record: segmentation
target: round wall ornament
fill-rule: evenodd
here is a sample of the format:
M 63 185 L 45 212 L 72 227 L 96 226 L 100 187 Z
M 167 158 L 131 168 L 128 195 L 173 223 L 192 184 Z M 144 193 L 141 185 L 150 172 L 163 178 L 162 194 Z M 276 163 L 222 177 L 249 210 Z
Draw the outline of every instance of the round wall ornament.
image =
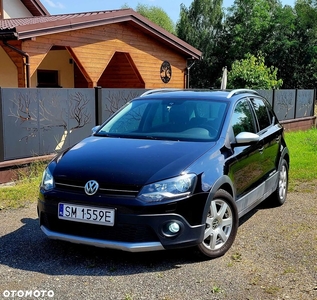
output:
M 170 80 L 172 76 L 172 71 L 170 63 L 168 61 L 164 61 L 161 66 L 160 71 L 160 75 L 161 79 L 164 83 L 168 83 Z

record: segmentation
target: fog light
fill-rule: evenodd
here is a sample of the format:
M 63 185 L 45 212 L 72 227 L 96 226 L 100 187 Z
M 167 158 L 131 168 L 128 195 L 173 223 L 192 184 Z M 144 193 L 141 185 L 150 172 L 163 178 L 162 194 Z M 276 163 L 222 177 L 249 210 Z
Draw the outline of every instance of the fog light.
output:
M 162 232 L 165 237 L 171 238 L 176 236 L 181 233 L 181 228 L 183 227 L 182 223 L 174 221 L 170 221 L 163 224 L 162 228 Z
M 173 234 L 175 234 L 179 232 L 180 230 L 180 225 L 178 223 L 174 222 L 172 224 L 171 222 L 168 226 L 168 230 Z

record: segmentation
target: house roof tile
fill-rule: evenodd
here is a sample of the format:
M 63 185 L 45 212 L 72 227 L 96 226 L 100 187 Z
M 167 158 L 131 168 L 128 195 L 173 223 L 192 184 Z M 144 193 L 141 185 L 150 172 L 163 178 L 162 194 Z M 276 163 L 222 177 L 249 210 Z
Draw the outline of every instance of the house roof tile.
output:
M 188 56 L 196 59 L 200 59 L 202 53 L 198 50 L 139 14 L 131 9 L 121 9 L 115 10 L 90 12 L 67 14 L 43 16 L 0 20 L 0 39 L 16 39 L 21 40 L 34 37 L 73 30 L 77 30 L 97 26 L 122 22 L 126 22 L 142 31 L 146 34 L 150 35 L 169 45 Z

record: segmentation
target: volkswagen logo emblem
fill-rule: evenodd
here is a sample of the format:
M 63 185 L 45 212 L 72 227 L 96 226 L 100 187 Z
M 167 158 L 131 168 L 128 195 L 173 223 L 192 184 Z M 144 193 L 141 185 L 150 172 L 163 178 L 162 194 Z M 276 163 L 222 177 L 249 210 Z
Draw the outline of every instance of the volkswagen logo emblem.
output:
M 97 191 L 99 187 L 98 181 L 97 183 L 95 180 L 92 180 L 88 181 L 85 185 L 84 190 L 85 188 L 85 193 L 88 195 L 94 195 Z

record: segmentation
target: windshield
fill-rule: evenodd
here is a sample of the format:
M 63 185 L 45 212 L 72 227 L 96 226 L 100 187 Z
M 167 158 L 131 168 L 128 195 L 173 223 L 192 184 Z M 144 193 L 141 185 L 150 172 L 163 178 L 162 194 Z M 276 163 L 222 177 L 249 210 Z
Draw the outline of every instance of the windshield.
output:
M 201 100 L 157 99 L 139 99 L 131 102 L 116 114 L 106 123 L 99 129 L 96 135 L 101 135 L 117 137 L 142 138 L 173 140 L 182 140 L 191 141 L 196 140 L 209 141 L 213 141 L 217 139 L 221 129 L 225 114 L 227 105 L 225 102 L 206 100 Z

